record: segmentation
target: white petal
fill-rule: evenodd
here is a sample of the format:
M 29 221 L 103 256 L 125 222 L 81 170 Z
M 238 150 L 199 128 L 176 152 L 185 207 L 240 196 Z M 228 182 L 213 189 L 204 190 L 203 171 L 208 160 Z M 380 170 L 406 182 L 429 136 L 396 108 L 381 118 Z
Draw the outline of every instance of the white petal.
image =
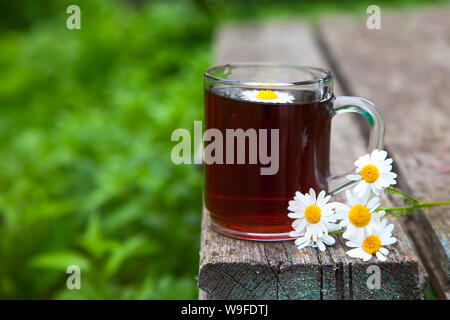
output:
M 307 224 L 307 220 L 305 219 L 299 219 L 297 220 L 292 223 L 292 227 L 296 230 L 302 231 L 306 226 Z
M 327 225 L 329 232 L 332 232 L 337 231 L 341 229 L 342 228 L 337 225 L 338 224 L 332 223 L 328 223 Z
M 354 237 L 355 231 L 355 230 L 352 225 L 348 225 L 346 230 L 342 235 L 343 238 L 349 240 L 350 240 Z
M 390 185 L 389 181 L 383 177 L 381 177 L 373 184 L 375 188 L 379 190 L 383 190 L 384 189 Z
M 322 206 L 321 211 L 322 209 L 321 213 L 322 215 L 327 217 L 331 216 L 335 216 L 333 215 L 335 214 L 333 209 L 328 206 L 324 205 L 326 206 Z
M 359 198 L 363 198 L 368 193 L 370 193 L 370 185 L 364 181 L 363 180 L 359 182 L 355 188 L 355 193 L 357 193 L 357 194 Z M 357 187 L 358 189 L 357 191 L 356 189 Z
M 348 175 L 345 177 L 349 180 L 356 181 L 358 181 L 362 179 L 360 175 L 351 174 L 349 175 Z
M 381 163 L 383 164 L 378 165 L 378 169 L 381 176 L 382 175 L 392 170 L 392 165 Z
M 364 238 L 365 230 L 365 228 L 357 228 L 358 230 L 358 236 L 357 234 L 358 239 L 360 239 Z
M 321 224 L 321 228 L 322 234 L 320 236 L 321 238 L 323 234 L 327 234 L 328 232 L 328 230 L 326 224 L 322 222 Z
M 339 225 L 340 227 L 344 227 L 348 225 L 349 221 L 347 220 L 344 220 L 340 221 Z
M 383 247 L 382 246 L 379 250 L 383 255 L 387 256 L 389 254 L 389 250 Z
M 375 161 L 378 155 L 379 151 L 378 149 L 374 149 L 371 153 L 370 156 L 370 160 Z
M 348 215 L 348 211 L 347 213 L 340 211 L 338 212 L 336 212 L 335 215 L 336 219 L 341 220 L 346 219 L 344 218 Z
M 361 247 L 362 245 L 363 244 L 351 241 L 348 241 L 344 244 L 346 244 L 346 246 L 353 248 Z
M 321 203 L 324 198 L 326 194 L 324 190 L 320 191 L 317 197 L 316 204 L 320 206 L 323 203 Z
M 379 195 L 380 194 L 378 189 L 376 188 L 375 184 L 371 184 L 371 188 L 375 195 L 376 194 L 378 197 Z
M 354 165 L 358 167 L 362 167 L 367 164 L 370 159 L 370 158 L 369 154 L 367 154 L 361 157 L 357 160 L 354 163 Z
M 294 230 L 293 232 L 292 230 L 289 234 L 290 237 L 296 238 L 303 235 L 302 232 Z
M 356 185 L 353 191 L 354 191 L 355 194 L 359 193 L 360 191 L 361 193 L 361 190 L 366 183 L 364 180 L 362 180 L 357 184 Z M 347 198 L 348 200 L 348 197 Z
M 315 204 L 316 202 L 316 194 L 314 189 L 312 188 L 310 188 L 309 193 L 310 198 L 313 203 Z
M 353 194 L 350 190 L 346 190 L 346 194 L 347 200 L 350 205 L 350 206 L 354 206 L 356 204 L 356 200 Z M 364 181 L 360 182 L 359 182 L 355 188 L 356 191 L 356 188 Z
M 307 206 L 302 203 L 298 202 L 300 201 L 294 201 L 292 200 L 288 202 L 290 208 L 291 207 L 295 209 L 292 211 L 303 211 L 305 210 Z
M 361 247 L 357 247 L 359 248 L 352 249 L 347 251 L 346 254 L 353 258 L 362 258 L 365 252 L 364 251 Z
M 319 202 L 319 199 L 317 202 L 319 206 L 328 207 L 331 209 L 334 207 L 332 204 L 327 204 L 327 202 L 331 199 L 331 195 L 329 195 L 325 197 Z
M 289 218 L 298 219 L 304 218 L 304 213 L 296 212 L 292 212 L 288 213 L 288 216 Z
M 380 211 L 373 212 L 372 215 L 374 216 L 378 219 L 379 219 L 384 216 L 386 212 L 384 210 L 380 210 Z
M 387 152 L 383 150 L 378 151 L 376 148 L 372 153 L 372 157 L 371 160 L 378 162 L 380 162 L 385 160 L 387 156 Z
M 385 234 L 389 236 L 390 236 L 390 234 L 388 231 L 387 234 L 384 230 L 386 229 L 387 221 L 388 220 L 382 219 L 384 220 L 380 220 L 379 224 L 381 229 L 379 230 L 382 230 L 380 234 L 382 237 Z
M 296 248 L 301 249 L 302 249 L 309 245 L 310 245 L 310 241 L 306 241 L 304 242 Z
M 331 236 L 327 234 L 324 234 L 322 238 L 323 242 L 327 244 L 328 245 L 334 245 L 336 240 Z
M 295 244 L 296 246 L 300 246 L 304 244 L 305 243 L 307 243 L 308 245 L 309 240 L 308 240 L 303 237 L 302 237 L 300 238 L 299 238 L 295 240 Z
M 372 257 L 372 255 L 368 254 L 370 253 L 364 252 L 365 253 L 363 257 L 364 262 L 365 261 L 369 261 Z
M 335 206 L 336 212 L 339 212 L 348 213 L 350 209 L 350 207 L 342 203 L 336 202 L 335 201 Z
M 388 179 L 393 179 L 397 178 L 397 174 L 393 172 L 383 172 L 383 173 L 379 175 L 382 177 Z
M 379 234 L 383 230 L 383 226 L 381 222 L 378 217 L 375 216 L 372 220 L 371 223 L 374 233 L 375 235 L 375 233 Z M 380 239 L 387 239 L 386 237 L 380 236 Z
M 309 239 L 311 239 L 312 233 L 311 234 L 310 228 L 307 227 L 306 230 L 304 238 Z
M 331 206 L 331 208 L 335 208 L 334 207 L 332 203 L 327 204 L 331 198 L 331 195 L 327 195 L 323 200 L 323 204 L 326 205 Z
M 372 198 L 369 202 L 368 200 L 367 207 L 368 209 L 373 211 L 374 210 L 379 206 L 380 202 L 380 198 L 379 197 L 376 197 Z
M 392 232 L 394 228 L 394 224 L 388 224 L 390 225 L 386 226 L 386 232 L 392 233 Z
M 317 240 L 317 244 L 321 252 L 322 250 L 322 252 L 325 251 L 326 248 L 322 241 L 319 240 L 318 242 Z
M 308 198 L 304 195 L 299 192 L 296 192 L 296 195 L 294 199 L 298 200 L 298 201 L 306 207 L 312 204 L 309 200 L 309 196 Z
M 296 206 L 288 206 L 288 208 L 287 208 L 290 212 L 295 213 L 302 213 L 307 209 L 305 208 L 300 208 Z
M 366 192 L 368 193 L 366 193 L 362 196 L 361 196 L 359 200 L 359 204 L 366 206 L 367 206 L 368 200 L 370 196 L 370 193 Z
M 397 242 L 397 239 L 394 237 L 389 238 L 386 242 L 385 240 L 384 244 L 383 242 L 382 245 L 389 245 L 393 244 Z
M 386 261 L 387 259 L 381 252 L 377 251 L 376 254 L 377 258 L 381 261 Z
M 312 224 L 308 223 L 306 229 L 307 227 L 307 229 L 310 233 L 312 237 L 315 233 L 316 234 L 317 229 L 316 228 L 316 224 Z
M 296 212 L 300 211 L 298 207 L 289 205 L 287 208 L 288 210 L 295 213 Z

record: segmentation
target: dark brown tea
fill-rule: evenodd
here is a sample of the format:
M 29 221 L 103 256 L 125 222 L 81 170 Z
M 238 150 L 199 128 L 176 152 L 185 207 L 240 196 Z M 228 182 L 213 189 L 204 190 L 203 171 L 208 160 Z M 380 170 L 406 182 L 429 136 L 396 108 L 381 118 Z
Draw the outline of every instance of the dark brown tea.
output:
M 332 111 L 332 98 L 326 101 L 309 103 L 264 103 L 245 101 L 236 96 L 225 96 L 205 91 L 205 129 L 217 128 L 225 138 L 227 129 L 265 129 L 269 132 L 273 129 L 279 129 L 279 166 L 275 175 L 261 175 L 260 169 L 267 166 L 261 163 L 251 164 L 247 161 L 243 164 L 237 164 L 237 159 L 231 164 L 216 164 L 205 165 L 205 204 L 211 215 L 212 221 L 216 226 L 248 234 L 248 238 L 259 238 L 250 234 L 283 234 L 292 230 L 291 224 L 293 220 L 287 217 L 288 203 L 298 191 L 305 193 L 312 187 L 317 191 L 326 189 L 329 172 L 330 144 L 330 131 Z M 273 149 L 270 142 L 270 133 L 267 133 L 268 152 L 269 156 Z M 227 152 L 225 146 L 223 152 L 225 159 Z M 249 151 L 247 144 L 245 151 Z

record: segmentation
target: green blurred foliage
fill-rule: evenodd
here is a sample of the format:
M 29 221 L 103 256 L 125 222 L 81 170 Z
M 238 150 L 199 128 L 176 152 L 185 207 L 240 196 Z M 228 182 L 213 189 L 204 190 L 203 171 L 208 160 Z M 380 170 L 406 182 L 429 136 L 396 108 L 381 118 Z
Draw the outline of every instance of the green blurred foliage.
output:
M 298 15 L 313 17 L 325 11 L 361 8 L 368 3 L 357 1 L 282 1 L 281 5 L 268 1 L 116 1 L 74 1 L 26 0 L 0 2 L 0 223 L 0 298 L 129 299 L 195 299 L 201 210 L 202 173 L 192 166 L 176 166 L 170 161 L 171 133 L 176 128 L 192 128 L 194 120 L 202 119 L 203 103 L 202 73 L 211 63 L 211 41 L 216 25 L 231 19 L 243 19 Z M 69 30 L 65 27 L 66 9 L 71 3 L 81 6 L 82 30 Z M 74 263 L 82 269 L 82 290 L 66 289 L 66 268 Z M 392 1 L 401 5 L 412 1 Z
M 0 298 L 195 298 L 195 275 L 197 271 L 202 177 L 200 172 L 188 166 L 174 166 L 170 160 L 170 134 L 175 128 L 192 126 L 192 120 L 202 118 L 202 70 L 209 66 L 208 31 L 210 21 L 193 6 L 182 2 L 169 5 L 161 3 L 134 8 L 125 3 L 84 1 L 79 4 L 82 9 L 82 31 L 69 31 L 65 26 L 67 3 L 51 3 L 59 13 L 54 17 L 26 27 L 26 32 L 9 31 L 2 34 L 0 57 L 1 80 L 0 95 L 1 108 L 0 125 Z M 82 291 L 65 289 L 66 268 L 72 264 L 80 265 L 82 272 Z

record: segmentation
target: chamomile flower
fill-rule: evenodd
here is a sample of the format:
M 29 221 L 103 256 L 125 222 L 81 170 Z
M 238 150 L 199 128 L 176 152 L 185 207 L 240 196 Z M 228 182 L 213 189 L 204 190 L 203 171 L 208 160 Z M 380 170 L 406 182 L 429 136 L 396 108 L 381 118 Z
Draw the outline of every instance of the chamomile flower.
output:
M 348 180 L 359 181 L 353 190 L 361 197 L 368 193 L 373 192 L 378 196 L 380 190 L 383 190 L 391 185 L 396 184 L 396 180 L 397 174 L 391 172 L 393 159 L 392 158 L 386 159 L 387 155 L 387 152 L 383 150 L 379 150 L 375 149 L 371 154 L 367 154 L 361 157 L 354 163 L 357 168 L 355 171 L 356 174 L 347 175 Z
M 394 224 L 387 225 L 387 220 L 383 220 L 381 224 L 382 228 L 379 230 L 374 229 L 372 233 L 366 236 L 362 239 L 352 239 L 346 242 L 347 247 L 355 248 L 346 252 L 350 257 L 354 258 L 358 258 L 368 262 L 372 257 L 374 253 L 379 261 L 386 261 L 389 250 L 382 246 L 390 245 L 396 243 L 397 239 L 394 237 L 392 237 L 392 232 L 394 228 Z
M 346 227 L 346 230 L 343 234 L 343 238 L 348 239 L 356 237 L 360 239 L 369 234 L 375 229 L 380 229 L 380 218 L 386 213 L 383 211 L 374 212 L 380 206 L 380 198 L 376 197 L 372 198 L 369 202 L 369 194 L 366 194 L 362 199 L 355 194 L 348 190 L 346 190 L 347 201 L 348 205 L 341 203 L 335 203 L 336 218 L 341 220 L 339 224 L 340 227 Z
M 303 194 L 297 191 L 294 200 L 289 201 L 288 210 L 292 212 L 287 215 L 291 218 L 297 219 L 292 224 L 293 230 L 300 232 L 305 231 L 304 237 L 307 239 L 311 239 L 315 241 L 320 238 L 325 234 L 328 234 L 328 230 L 333 226 L 331 225 L 337 221 L 334 212 L 334 203 L 328 203 L 331 197 L 330 195 L 326 196 L 325 190 L 320 192 L 317 198 L 315 192 L 311 187 L 309 193 Z
M 254 102 L 273 103 L 290 103 L 294 101 L 294 96 L 286 92 L 267 89 L 268 90 L 249 90 L 243 91 L 242 96 L 245 100 Z
M 324 233 L 321 238 L 317 238 L 314 242 L 311 237 L 306 239 L 304 230 L 302 231 L 293 231 L 288 234 L 292 237 L 297 238 L 295 241 L 295 244 L 299 250 L 304 248 L 310 246 L 314 248 L 319 248 L 320 251 L 325 251 L 326 247 L 325 244 L 330 246 L 335 244 L 335 239 L 327 233 Z M 340 228 L 334 224 L 330 224 L 328 231 L 336 231 Z

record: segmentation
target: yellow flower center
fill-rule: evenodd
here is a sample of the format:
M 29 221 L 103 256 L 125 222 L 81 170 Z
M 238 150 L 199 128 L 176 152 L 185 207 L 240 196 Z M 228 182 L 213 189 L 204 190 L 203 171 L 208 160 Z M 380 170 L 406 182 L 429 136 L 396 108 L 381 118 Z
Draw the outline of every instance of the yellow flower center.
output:
M 270 100 L 278 98 L 277 94 L 274 91 L 270 90 L 260 90 L 256 97 L 260 99 L 266 100 Z
M 309 205 L 305 210 L 305 217 L 309 223 L 315 224 L 320 221 L 321 215 L 321 209 L 316 205 Z
M 368 164 L 361 169 L 361 175 L 362 179 L 366 181 L 368 183 L 372 183 L 376 181 L 378 179 L 379 175 L 379 171 L 377 167 L 371 164 Z
M 370 221 L 371 220 L 371 216 L 370 212 L 367 207 L 366 207 L 362 205 L 354 205 L 350 210 L 349 215 L 349 219 L 351 223 L 357 227 L 363 227 L 367 225 Z
M 381 241 L 379 237 L 375 235 L 373 235 L 366 238 L 363 243 L 363 250 L 372 255 L 374 253 L 378 251 L 381 247 Z

